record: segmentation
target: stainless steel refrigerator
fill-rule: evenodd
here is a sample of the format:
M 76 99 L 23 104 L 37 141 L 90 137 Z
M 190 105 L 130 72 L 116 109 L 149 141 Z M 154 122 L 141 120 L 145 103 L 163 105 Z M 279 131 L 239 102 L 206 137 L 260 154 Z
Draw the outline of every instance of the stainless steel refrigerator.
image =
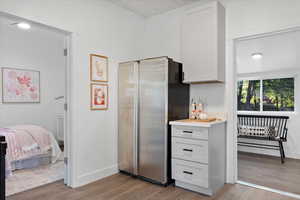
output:
M 126 173 L 137 176 L 149 181 L 161 184 L 168 184 L 171 180 L 171 131 L 168 122 L 174 120 L 188 118 L 189 102 L 189 85 L 183 84 L 182 64 L 178 63 L 167 57 L 159 57 L 123 63 L 119 64 L 118 75 L 118 162 L 119 170 Z

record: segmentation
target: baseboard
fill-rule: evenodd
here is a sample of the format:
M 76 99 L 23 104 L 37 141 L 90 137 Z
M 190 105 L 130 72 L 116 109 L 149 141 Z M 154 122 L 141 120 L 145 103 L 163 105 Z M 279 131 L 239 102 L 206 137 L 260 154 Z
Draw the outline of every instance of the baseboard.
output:
M 268 191 L 282 195 L 283 195 L 297 199 L 300 199 L 300 195 L 296 194 L 283 191 L 275 189 L 274 189 L 267 187 L 254 184 L 242 181 L 237 181 L 238 184 L 244 185 L 249 187 L 253 187 L 259 189 Z
M 104 178 L 118 173 L 118 167 L 117 165 L 113 165 L 113 166 L 102 169 L 99 169 L 92 172 L 81 175 L 78 177 L 76 182 L 74 186 L 74 188 L 80 187 L 88 184 L 99 180 Z
M 240 152 L 250 153 L 266 155 L 273 156 L 280 158 L 280 154 L 279 151 L 273 150 L 265 150 L 250 148 L 252 149 L 248 148 L 248 149 L 244 147 L 244 148 L 239 147 L 238 150 Z M 294 153 L 286 152 L 286 158 L 295 159 L 300 159 L 300 154 Z
M 179 181 L 175 181 L 175 185 L 178 187 L 188 190 L 196 192 L 202 194 L 210 196 L 214 195 L 213 194 L 213 193 L 212 189 L 208 188 L 205 188 L 198 186 L 187 183 L 186 183 Z
M 275 150 L 263 149 L 265 150 L 252 148 L 244 147 L 238 147 L 238 151 L 240 152 L 251 153 L 258 154 L 267 155 L 271 156 L 280 157 L 280 155 L 279 151 Z
M 300 159 L 300 154 L 296 153 L 289 153 L 291 154 L 286 154 L 286 157 L 289 158 L 296 159 Z

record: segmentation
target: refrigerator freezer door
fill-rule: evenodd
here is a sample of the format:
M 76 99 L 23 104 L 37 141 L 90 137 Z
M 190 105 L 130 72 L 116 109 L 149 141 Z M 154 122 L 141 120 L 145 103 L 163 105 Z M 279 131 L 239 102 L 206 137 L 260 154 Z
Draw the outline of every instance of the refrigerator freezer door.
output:
M 118 100 L 118 125 L 118 162 L 119 170 L 127 172 L 133 174 L 137 174 L 137 105 L 138 93 L 137 80 L 138 76 L 137 69 L 138 63 L 135 62 L 121 63 L 119 67 Z
M 139 175 L 143 177 L 148 178 L 163 184 L 167 182 L 167 107 L 168 89 L 167 85 L 168 81 L 168 62 L 167 58 L 160 58 L 156 59 L 148 59 L 140 62 L 139 71 L 139 146 Z

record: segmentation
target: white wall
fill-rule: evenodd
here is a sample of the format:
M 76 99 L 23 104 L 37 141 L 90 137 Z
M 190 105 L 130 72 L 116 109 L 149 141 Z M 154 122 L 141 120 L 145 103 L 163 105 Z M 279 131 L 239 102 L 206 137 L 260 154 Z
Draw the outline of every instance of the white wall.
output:
M 71 74 L 70 74 L 72 86 L 71 91 L 71 115 L 72 127 L 71 131 L 72 139 L 71 143 L 73 152 L 71 160 L 73 167 L 71 185 L 74 187 L 85 184 L 117 172 L 117 84 L 117 67 L 119 62 L 138 58 L 139 52 L 140 35 L 144 25 L 143 18 L 116 6 L 106 1 L 100 0 L 34 0 L 21 1 L 17 0 L 0 0 L 0 11 L 5 12 L 32 20 L 48 25 L 72 32 L 72 56 L 71 60 L 72 64 Z M 89 53 L 103 54 L 109 57 L 109 109 L 106 111 L 90 111 Z
M 63 96 L 65 89 L 65 59 L 63 55 L 64 43 L 65 36 L 57 32 L 51 32 L 35 27 L 28 31 L 20 30 L 15 26 L 10 26 L 11 21 L 3 18 L 0 21 L 0 68 L 4 67 L 13 68 L 27 69 L 40 71 L 40 86 L 41 96 L 40 103 L 10 103 L 0 104 L 0 127 L 23 124 L 35 124 L 45 127 L 56 135 L 56 114 L 59 112 L 63 112 L 63 110 L 58 110 L 58 105 L 54 98 L 58 96 Z
M 191 96 L 206 96 L 208 104 L 207 111 L 212 112 L 227 112 L 227 181 L 234 182 L 237 176 L 235 169 L 237 165 L 234 152 L 236 141 L 235 135 L 236 133 L 236 127 L 235 123 L 236 117 L 236 98 L 235 94 L 236 80 L 234 62 L 234 46 L 233 39 L 240 37 L 252 35 L 300 25 L 300 1 L 296 0 L 291 0 L 287 2 L 286 0 L 220 0 L 226 8 L 226 59 L 226 83 L 223 85 L 216 84 L 206 85 L 191 85 Z M 148 57 L 166 55 L 180 61 L 180 19 L 184 10 L 192 6 L 202 5 L 210 0 L 203 0 L 203 1 L 160 15 L 155 16 L 147 19 L 144 38 L 145 46 L 142 53 L 143 57 Z

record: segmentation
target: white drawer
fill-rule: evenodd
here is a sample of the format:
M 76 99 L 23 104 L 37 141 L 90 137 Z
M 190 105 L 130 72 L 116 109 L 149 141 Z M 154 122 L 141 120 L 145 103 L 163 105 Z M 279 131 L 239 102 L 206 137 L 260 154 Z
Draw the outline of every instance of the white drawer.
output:
M 172 160 L 172 178 L 176 180 L 202 187 L 207 188 L 209 187 L 208 172 L 208 165 L 191 162 L 181 160 L 173 159 Z
M 197 127 L 185 126 L 179 126 L 173 125 L 172 128 L 172 136 L 176 137 L 180 137 L 193 139 L 197 139 L 208 140 L 208 128 Z
M 200 140 L 194 140 L 182 138 L 172 137 L 172 158 L 177 158 L 192 161 L 204 163 L 208 163 L 208 141 Z

